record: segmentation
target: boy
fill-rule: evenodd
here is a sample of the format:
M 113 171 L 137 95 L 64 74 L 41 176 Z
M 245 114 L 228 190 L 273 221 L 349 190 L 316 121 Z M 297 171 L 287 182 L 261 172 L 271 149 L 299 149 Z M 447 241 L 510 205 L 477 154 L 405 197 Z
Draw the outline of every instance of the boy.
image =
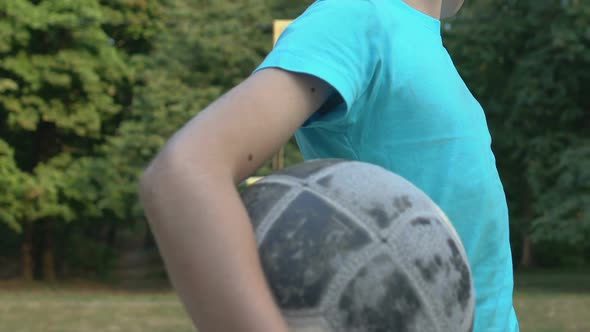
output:
M 476 296 L 476 318 L 474 331 L 514 332 L 518 326 L 512 303 L 512 271 L 506 202 L 491 150 L 489 133 L 483 111 L 462 81 L 442 44 L 439 19 L 456 14 L 463 0 L 318 0 L 287 28 L 271 53 L 253 75 L 208 107 L 179 131 L 147 169 L 142 179 L 141 195 L 148 217 L 173 283 L 200 332 L 287 332 L 286 327 L 267 287 L 260 267 L 254 235 L 235 185 L 250 175 L 295 133 L 305 158 L 340 158 L 360 160 L 380 165 L 404 177 L 426 192 L 445 212 L 453 222 L 466 248 L 474 277 Z

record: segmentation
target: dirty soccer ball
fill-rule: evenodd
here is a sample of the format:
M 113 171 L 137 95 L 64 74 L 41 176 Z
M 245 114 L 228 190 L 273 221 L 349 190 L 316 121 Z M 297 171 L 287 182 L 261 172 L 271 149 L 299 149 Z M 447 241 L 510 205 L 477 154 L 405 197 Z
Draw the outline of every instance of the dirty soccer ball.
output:
M 292 332 L 471 332 L 474 316 L 474 293 L 470 271 L 464 249 L 457 234 L 445 215 L 426 195 L 406 180 L 380 167 L 363 162 L 328 159 L 300 163 L 266 177 L 245 189 L 241 194 L 254 226 L 262 264 L 268 283 Z

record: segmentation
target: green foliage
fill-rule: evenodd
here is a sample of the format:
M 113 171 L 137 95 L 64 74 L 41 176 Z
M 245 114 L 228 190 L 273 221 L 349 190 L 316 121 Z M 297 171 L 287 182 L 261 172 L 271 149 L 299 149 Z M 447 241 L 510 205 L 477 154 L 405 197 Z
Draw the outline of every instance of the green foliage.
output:
M 541 183 L 530 181 L 538 186 L 532 189 L 538 193 L 537 211 L 540 213 L 533 223 L 533 233 L 538 240 L 550 240 L 575 246 L 590 248 L 589 242 L 590 238 L 590 139 L 581 138 L 572 142 L 566 147 L 561 146 L 560 153 L 556 153 L 554 157 L 546 159 L 555 159 L 545 169 L 541 163 L 531 165 L 531 173 L 541 179 L 545 179 L 545 186 Z
M 2 147 L 1 164 L 3 191 L 1 220 L 18 232 L 23 224 L 50 218 L 59 222 L 77 221 L 60 242 L 67 243 L 88 237 L 85 233 L 106 221 L 126 224 L 141 217 L 141 209 L 138 203 L 136 183 L 141 170 L 176 130 L 213 100 L 248 76 L 272 46 L 271 27 L 273 16 L 263 0 L 234 1 L 142 0 L 67 0 L 45 1 L 9 0 L 0 3 L 0 136 L 7 144 Z
M 12 229 L 19 232 L 21 229 L 19 221 L 23 217 L 25 212 L 21 203 L 26 198 L 26 175 L 18 169 L 13 158 L 13 151 L 4 141 L 0 139 L 0 222 L 4 222 Z
M 263 28 L 272 24 L 272 16 L 263 2 L 259 0 L 237 1 L 197 1 L 176 0 L 168 2 L 161 15 L 164 28 L 156 40 L 154 50 L 149 57 L 136 62 L 138 78 L 143 84 L 137 88 L 132 108 L 114 135 L 110 136 L 104 150 L 114 168 L 121 170 L 116 176 L 125 175 L 119 180 L 123 183 L 133 184 L 142 168 L 159 150 L 168 138 L 191 118 L 226 91 L 245 79 L 262 60 L 272 46 L 271 30 Z M 136 203 L 135 191 L 127 191 L 125 201 Z M 136 205 L 133 211 L 140 212 Z
M 2 189 L 0 201 L 0 220 L 17 232 L 26 231 L 22 237 L 33 250 L 54 252 L 51 242 L 41 240 L 54 238 L 53 227 L 39 227 L 37 223 L 49 221 L 51 225 L 91 219 L 117 217 L 120 222 L 128 221 L 127 202 L 120 199 L 123 193 L 130 191 L 130 181 L 121 184 L 119 170 L 111 167 L 109 158 L 101 149 L 107 137 L 114 134 L 131 107 L 136 83 L 135 63 L 140 63 L 143 55 L 151 50 L 153 39 L 161 29 L 159 15 L 160 2 L 156 0 L 7 0 L 0 3 L 0 184 Z M 59 243 L 72 242 L 66 238 L 60 238 Z M 84 236 L 75 232 L 66 236 Z
M 110 215 L 122 220 L 137 218 L 141 212 L 136 195 L 136 181 L 141 170 L 163 145 L 165 141 L 189 119 L 223 93 L 246 78 L 272 47 L 271 25 L 273 17 L 294 16 L 304 8 L 304 3 L 293 6 L 256 0 L 234 2 L 168 0 L 163 7 L 154 1 L 124 0 L 40 1 L 11 0 L 0 5 L 5 33 L 0 33 L 0 91 L 1 124 L 8 134 L 4 139 L 17 150 L 15 163 L 34 180 L 37 196 L 28 203 L 20 202 L 29 213 L 22 218 L 35 220 L 50 216 L 66 221 L 82 218 L 104 218 Z M 287 163 L 302 161 L 292 141 L 287 148 Z M 54 141 L 43 151 L 34 137 Z M 21 12 L 31 13 L 23 19 Z M 268 166 L 260 172 L 269 173 Z
M 488 112 L 488 118 L 494 139 L 494 147 L 511 206 L 512 218 L 525 233 L 532 234 L 537 241 L 549 241 L 577 246 L 582 250 L 590 245 L 590 214 L 588 208 L 590 201 L 590 161 L 588 128 L 590 128 L 590 99 L 585 89 L 590 83 L 590 3 L 582 1 L 511 1 L 490 0 L 473 3 L 459 18 L 449 22 L 447 45 L 455 59 L 463 76 Z
M 159 21 L 155 19 L 158 12 L 157 2 L 124 0 L 115 1 L 81 0 L 36 1 L 8 0 L 0 3 L 0 24 L 3 28 L 0 37 L 0 126 L 3 138 L 17 150 L 15 167 L 32 176 L 34 199 L 19 201 L 26 213 L 17 217 L 12 213 L 14 223 L 19 218 L 34 221 L 50 216 L 66 221 L 74 219 L 79 206 L 74 209 L 72 200 L 79 199 L 78 204 L 87 204 L 81 209 L 90 211 L 102 208 L 101 204 L 95 205 L 101 194 L 91 179 L 100 181 L 97 169 L 105 170 L 103 158 L 96 150 L 106 135 L 112 134 L 131 104 L 133 94 L 132 85 L 135 80 L 134 68 L 130 65 L 134 55 L 147 52 L 151 48 L 150 39 L 157 34 Z
M 101 12 L 97 1 L 43 1 L 36 6 L 29 1 L 13 0 L 4 2 L 3 15 L 11 27 L 0 47 L 4 51 L 0 63 L 0 72 L 4 77 L 4 92 L 0 97 L 0 103 L 8 114 L 8 124 L 13 130 L 35 131 L 41 121 L 54 123 L 61 131 L 83 137 L 96 137 L 100 134 L 101 119 L 117 113 L 121 108 L 115 97 L 118 89 L 127 78 L 128 74 L 123 60 L 117 50 L 110 45 L 109 38 L 100 27 L 106 20 Z M 9 38 L 13 34 L 19 38 Z

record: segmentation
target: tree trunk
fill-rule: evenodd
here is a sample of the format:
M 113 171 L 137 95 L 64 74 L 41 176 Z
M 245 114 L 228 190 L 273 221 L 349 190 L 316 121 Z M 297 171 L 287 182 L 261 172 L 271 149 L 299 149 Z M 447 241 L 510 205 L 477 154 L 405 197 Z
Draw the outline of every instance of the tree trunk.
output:
M 34 264 L 33 263 L 33 237 L 32 226 L 31 222 L 24 222 L 23 227 L 23 240 L 21 244 L 21 252 L 22 274 L 22 278 L 28 282 L 33 281 Z
M 55 221 L 52 219 L 48 219 L 44 221 L 45 231 L 45 244 L 43 254 L 43 274 L 45 281 L 52 282 L 56 282 L 55 255 L 55 239 L 54 225 Z
M 532 249 L 532 243 L 528 234 L 524 234 L 523 239 L 522 253 L 520 262 L 520 266 L 525 268 L 529 268 L 533 266 L 534 264 Z
M 530 236 L 530 227 L 531 221 L 534 217 L 534 213 L 533 200 L 531 189 L 527 186 L 523 199 L 525 205 L 523 213 L 525 225 L 524 225 L 522 249 L 521 255 L 520 266 L 524 268 L 529 268 L 534 266 L 534 262 L 531 237 Z
M 42 238 L 43 246 L 40 246 L 41 254 L 39 258 L 44 279 L 51 282 L 56 280 L 55 265 L 55 251 L 54 238 L 55 234 L 54 229 L 56 220 L 52 218 L 48 218 L 40 221 L 44 223 L 42 230 Z M 59 147 L 57 137 L 56 127 L 54 123 L 44 122 L 40 122 L 37 132 L 37 163 L 46 162 L 54 156 L 59 153 Z

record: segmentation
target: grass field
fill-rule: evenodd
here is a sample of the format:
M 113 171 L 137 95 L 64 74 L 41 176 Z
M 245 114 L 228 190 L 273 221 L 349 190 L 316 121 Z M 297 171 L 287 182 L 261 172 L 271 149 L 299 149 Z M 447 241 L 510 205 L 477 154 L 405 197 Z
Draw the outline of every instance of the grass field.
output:
M 577 271 L 531 271 L 517 273 L 516 277 L 515 306 L 521 327 L 521 331 L 528 332 L 590 332 L 590 270 L 579 270 Z
M 50 287 L 43 285 L 6 284 L 0 284 L 0 332 L 160 332 L 195 332 L 175 295 L 168 291 L 153 292 L 122 291 L 104 287 L 70 284 L 66 286 Z M 586 272 L 570 273 L 537 272 L 517 275 L 517 290 L 515 296 L 515 304 L 523 332 L 590 332 L 590 274 Z

